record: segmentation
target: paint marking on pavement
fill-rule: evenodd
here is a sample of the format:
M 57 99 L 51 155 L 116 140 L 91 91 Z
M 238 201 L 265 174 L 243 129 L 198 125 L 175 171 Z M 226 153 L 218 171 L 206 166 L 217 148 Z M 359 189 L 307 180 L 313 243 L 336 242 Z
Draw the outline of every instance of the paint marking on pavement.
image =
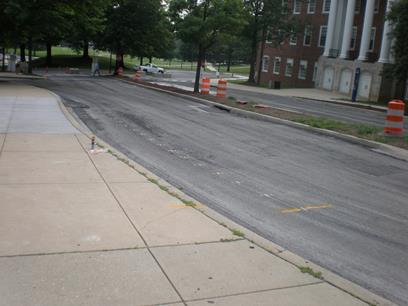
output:
M 331 208 L 332 206 L 331 204 L 327 203 L 322 203 L 324 204 L 316 205 L 309 205 L 297 208 L 289 208 L 281 209 L 280 212 L 283 213 L 297 213 L 302 211 L 306 211 L 316 209 L 320 209 Z
M 315 209 L 319 209 L 328 208 L 332 207 L 331 204 L 325 203 L 327 204 L 316 205 L 312 205 L 304 206 L 303 208 L 306 210 Z
M 300 208 L 288 208 L 290 209 L 285 209 L 281 210 L 281 213 L 293 213 L 302 211 L 302 209 Z
M 169 205 L 170 208 L 180 209 L 189 207 L 188 205 L 181 203 L 174 203 Z M 203 206 L 203 204 L 199 203 L 194 203 L 194 208 L 202 208 Z
M 176 209 L 180 208 L 184 208 L 188 207 L 184 204 L 170 204 L 169 206 L 172 208 L 178 208 Z

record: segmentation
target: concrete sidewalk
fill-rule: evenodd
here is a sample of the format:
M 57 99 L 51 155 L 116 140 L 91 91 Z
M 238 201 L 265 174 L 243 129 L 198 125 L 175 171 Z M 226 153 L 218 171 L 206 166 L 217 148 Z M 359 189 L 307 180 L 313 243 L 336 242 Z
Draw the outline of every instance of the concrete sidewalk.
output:
M 354 107 L 366 108 L 381 111 L 386 111 L 387 107 L 383 106 L 375 105 L 369 103 L 357 102 L 351 102 L 349 96 L 320 89 L 314 88 L 295 88 L 273 89 L 251 86 L 229 83 L 227 87 L 234 89 L 253 92 L 274 95 L 279 96 L 299 98 L 304 99 L 315 100 L 344 105 Z
M 0 276 L 0 306 L 28 305 L 209 305 L 367 305 L 360 300 L 322 280 L 301 272 L 299 268 L 249 241 L 233 234 L 229 229 L 209 218 L 196 209 L 185 204 L 109 153 L 104 151 L 90 153 L 90 139 L 77 130 L 64 116 L 55 97 L 47 91 L 38 88 L 0 83 Z

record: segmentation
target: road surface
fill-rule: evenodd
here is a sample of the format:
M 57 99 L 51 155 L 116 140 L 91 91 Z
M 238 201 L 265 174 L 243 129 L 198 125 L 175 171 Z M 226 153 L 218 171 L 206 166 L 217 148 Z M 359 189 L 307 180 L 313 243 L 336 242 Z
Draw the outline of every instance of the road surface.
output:
M 370 124 L 382 127 L 384 126 L 386 113 L 378 111 L 342 105 L 315 100 L 282 96 L 264 93 L 260 93 L 232 88 L 228 88 L 227 95 L 243 101 L 251 101 L 264 104 L 271 105 L 271 106 L 301 113 L 330 118 L 351 123 L 359 123 Z M 164 79 L 150 79 L 152 82 L 165 83 L 193 89 L 194 85 L 191 80 L 182 79 L 178 80 Z M 406 115 L 404 125 L 405 129 L 408 129 L 408 118 Z M 148 77 L 145 81 L 149 81 Z
M 77 114 L 95 134 L 147 168 L 212 208 L 276 243 L 304 257 L 401 305 L 408 305 L 408 163 L 375 152 L 365 147 L 282 125 L 238 117 L 221 110 L 109 78 L 51 78 L 47 80 L 34 80 L 29 82 L 38 86 L 47 88 L 62 96 L 67 106 L 72 107 Z

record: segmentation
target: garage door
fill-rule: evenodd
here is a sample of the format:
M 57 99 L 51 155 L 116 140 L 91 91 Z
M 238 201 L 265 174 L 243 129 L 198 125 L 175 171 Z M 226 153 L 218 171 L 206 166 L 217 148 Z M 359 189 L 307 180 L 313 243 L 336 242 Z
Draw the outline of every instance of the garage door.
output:
M 371 87 L 372 76 L 371 74 L 367 72 L 363 72 L 360 77 L 360 79 L 358 87 L 358 96 L 361 97 L 369 99 Z
M 333 85 L 334 69 L 331 67 L 326 67 L 324 71 L 323 78 L 323 88 L 328 90 L 332 90 Z
M 342 71 L 340 81 L 339 91 L 342 93 L 349 94 L 351 89 L 352 71 L 348 69 L 346 69 Z

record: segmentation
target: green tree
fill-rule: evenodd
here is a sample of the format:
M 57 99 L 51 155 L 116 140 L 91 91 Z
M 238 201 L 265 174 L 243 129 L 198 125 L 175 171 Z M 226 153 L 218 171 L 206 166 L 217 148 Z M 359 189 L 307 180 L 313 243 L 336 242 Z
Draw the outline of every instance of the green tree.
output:
M 206 55 L 206 59 L 221 64 L 227 64 L 227 72 L 230 72 L 231 65 L 235 62 L 243 63 L 248 63 L 250 55 L 249 42 L 244 36 L 237 36 L 227 36 L 222 39 L 217 43 L 208 51 Z
M 68 31 L 69 22 L 72 18 L 74 13 L 69 1 L 39 0 L 6 0 L 4 11 L 13 21 L 15 28 L 12 32 L 18 39 L 19 43 L 23 46 L 28 45 L 29 53 L 29 71 L 31 74 L 32 68 L 32 50 L 34 41 L 41 41 L 47 45 L 47 65 L 51 65 L 51 48 L 52 44 L 58 42 L 66 31 Z
M 256 83 L 255 78 L 257 55 L 260 54 L 260 59 L 262 59 L 263 52 L 266 40 L 278 44 L 288 37 L 292 34 L 297 32 L 299 28 L 299 25 L 294 18 L 292 18 L 287 9 L 283 4 L 282 0 L 245 0 L 245 5 L 248 21 L 248 26 L 244 29 L 243 34 L 250 42 L 251 55 L 250 56 L 250 73 L 248 81 L 250 83 Z M 260 75 L 260 68 L 259 66 L 258 76 Z M 258 77 L 258 83 L 260 82 L 260 77 Z
M 408 78 L 408 41 L 406 37 L 407 36 L 408 22 L 408 0 L 401 0 L 395 2 L 386 18 L 392 22 L 393 26 L 392 35 L 395 39 L 393 50 L 395 61 L 393 65 L 390 65 L 387 72 L 400 81 L 406 81 Z
M 99 34 L 104 31 L 105 13 L 108 7 L 113 4 L 111 0 L 76 0 L 71 2 L 75 14 L 71 21 L 70 27 L 70 31 L 64 36 L 64 40 L 68 42 L 76 51 L 82 50 L 82 54 L 83 58 L 89 58 L 89 43 L 95 40 Z
M 194 92 L 199 93 L 200 74 L 202 65 L 205 59 L 205 52 L 209 49 L 223 36 L 233 35 L 239 32 L 245 22 L 243 16 L 243 10 L 242 1 L 238 0 L 174 0 L 170 2 L 170 12 L 175 25 L 176 32 L 179 38 L 186 43 L 193 45 L 197 51 L 197 62 Z
M 14 46 L 15 39 L 14 41 L 14 39 L 15 35 L 13 35 L 15 27 L 13 20 L 10 15 L 6 13 L 6 0 L 0 0 L 0 30 L 1 28 L 0 35 L 0 42 L 2 58 L 1 69 L 3 72 L 5 69 L 5 51 L 7 47 Z
M 105 30 L 96 42 L 96 46 L 100 49 L 108 50 L 116 54 L 116 69 L 120 67 L 124 68 L 123 56 L 126 54 L 133 56 L 152 56 L 168 47 L 166 44 L 171 40 L 167 38 L 170 34 L 169 30 L 164 28 L 169 24 L 162 20 L 166 18 L 161 0 L 117 0 L 106 11 Z

